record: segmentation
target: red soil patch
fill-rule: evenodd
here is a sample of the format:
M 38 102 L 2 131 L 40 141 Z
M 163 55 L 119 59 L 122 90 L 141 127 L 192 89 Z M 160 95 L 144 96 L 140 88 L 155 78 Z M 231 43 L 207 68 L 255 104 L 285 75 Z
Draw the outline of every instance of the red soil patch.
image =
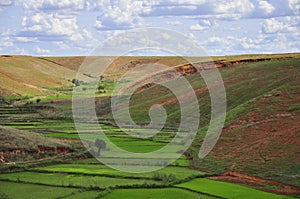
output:
M 294 184 L 298 178 L 296 171 L 287 173 L 286 169 L 288 170 L 294 168 L 299 165 L 300 159 L 299 152 L 300 148 L 300 116 L 299 111 L 290 111 L 288 106 L 299 103 L 300 95 L 299 91 L 288 92 L 290 93 L 279 93 L 273 94 L 260 98 L 248 107 L 251 111 L 235 120 L 223 129 L 221 138 L 211 152 L 213 159 L 217 161 L 229 163 L 229 171 L 219 176 L 213 177 L 214 179 L 237 183 L 272 192 L 291 195 L 300 195 L 300 187 L 285 184 L 283 183 Z M 257 174 L 262 174 L 266 179 L 251 176 Z M 285 183 L 276 182 L 277 180 L 283 182 Z M 250 175 L 242 174 L 240 173 L 246 173 Z M 275 181 L 269 179 L 277 179 Z

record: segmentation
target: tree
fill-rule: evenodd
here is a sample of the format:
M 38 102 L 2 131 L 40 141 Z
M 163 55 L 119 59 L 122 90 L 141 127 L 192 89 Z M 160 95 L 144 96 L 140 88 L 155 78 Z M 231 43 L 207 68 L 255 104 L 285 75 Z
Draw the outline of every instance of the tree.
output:
M 104 141 L 100 139 L 96 139 L 95 141 L 95 145 L 98 149 L 98 153 L 99 157 L 100 155 L 101 150 L 106 148 L 106 145 L 105 141 Z
M 72 79 L 72 83 L 76 86 L 80 86 L 80 81 L 77 79 Z
M 104 90 L 106 88 L 102 85 L 99 85 L 97 89 L 100 90 Z
M 104 86 L 100 84 L 100 86 L 99 84 L 97 88 L 99 92 L 100 93 L 105 93 L 105 87 Z

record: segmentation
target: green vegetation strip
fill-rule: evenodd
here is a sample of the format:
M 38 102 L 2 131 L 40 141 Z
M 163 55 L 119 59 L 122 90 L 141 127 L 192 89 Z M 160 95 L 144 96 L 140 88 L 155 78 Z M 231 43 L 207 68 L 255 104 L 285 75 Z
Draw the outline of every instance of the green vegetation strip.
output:
M 244 186 L 231 183 L 224 182 L 212 180 L 204 178 L 199 178 L 175 186 L 179 187 L 186 188 L 186 189 L 214 195 L 222 197 L 234 199 L 247 198 L 274 199 L 278 198 L 279 199 L 288 198 L 292 198 L 292 197 L 274 194 L 272 193 L 265 192 L 247 187 Z
M 33 171 L 58 172 L 72 173 L 73 174 L 75 173 L 95 175 L 108 176 L 126 177 L 133 178 L 145 178 L 154 179 L 157 175 L 161 174 L 170 175 L 174 175 L 177 179 L 182 180 L 188 178 L 199 176 L 204 176 L 208 174 L 206 173 L 190 169 L 183 167 L 178 167 L 170 166 L 154 172 L 144 173 L 137 173 L 133 174 L 131 173 L 127 173 L 120 171 L 112 169 L 103 165 L 92 165 L 72 164 L 59 164 L 57 165 L 44 167 L 40 167 L 35 169 L 33 169 Z
M 182 198 L 191 199 L 200 199 L 198 198 L 212 199 L 216 197 L 213 197 L 192 192 L 185 190 L 174 188 L 163 188 L 161 189 L 120 189 L 112 191 L 112 192 L 104 197 L 104 199 L 116 199 L 114 198 L 130 199 L 134 198 L 135 199 L 146 199 L 144 198 L 151 199 L 155 199 L 159 198 L 168 199 L 184 199 Z
M 75 164 L 93 164 L 98 165 L 100 164 L 99 160 L 98 160 L 94 158 L 85 158 L 87 159 L 73 160 L 68 163 Z M 190 161 L 185 158 L 187 157 L 182 156 L 181 158 L 175 161 L 170 165 L 174 166 L 181 167 L 186 167 L 190 166 Z
M 6 182 L 0 181 L 0 197 L 7 198 L 19 199 L 30 198 L 61 198 L 69 196 L 73 196 L 80 192 L 80 190 L 79 189 L 69 188 L 53 187 L 49 186 L 37 185 L 29 184 L 25 184 L 10 182 Z M 75 198 L 77 197 L 72 197 Z
M 99 176 L 94 176 L 72 175 L 68 174 L 48 173 L 21 172 L 16 172 L 18 173 L 1 174 L 0 179 L 4 180 L 8 180 L 16 182 L 37 183 L 47 185 L 55 185 L 64 187 L 65 186 L 73 187 L 92 188 L 90 189 L 96 188 L 100 189 L 110 187 L 110 188 L 117 187 L 131 186 L 136 185 L 136 186 L 141 185 L 156 185 L 160 184 L 158 181 L 150 180 L 115 178 Z

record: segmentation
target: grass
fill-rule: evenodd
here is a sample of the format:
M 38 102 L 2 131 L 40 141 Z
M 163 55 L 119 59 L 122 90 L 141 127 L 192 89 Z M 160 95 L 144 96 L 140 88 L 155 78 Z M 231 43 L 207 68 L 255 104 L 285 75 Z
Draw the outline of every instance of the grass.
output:
M 274 59 L 283 58 L 299 58 L 299 53 L 289 53 L 285 54 L 247 54 L 239 55 L 221 56 L 214 56 L 212 57 L 214 61 L 222 60 L 226 62 L 231 61 L 235 61 L 249 59 L 255 59 L 270 58 Z
M 80 138 L 78 134 L 74 134 L 58 133 L 45 133 L 47 134 L 43 134 L 43 136 L 48 137 L 60 138 L 69 139 L 80 139 Z
M 160 198 L 169 199 L 180 199 L 184 198 L 191 199 L 197 199 L 201 198 L 206 199 L 212 199 L 216 197 L 214 197 L 200 194 L 188 191 L 175 188 L 166 188 L 162 189 L 121 189 L 115 190 L 111 193 L 105 196 L 104 199 L 116 199 L 114 198 L 131 199 L 133 198 L 138 199 L 145 199 L 143 198 L 152 199 Z
M 83 192 L 79 192 L 75 194 L 64 197 L 64 199 L 95 199 L 102 198 L 98 195 L 101 195 L 101 192 L 97 191 L 81 191 Z
M 43 198 L 47 197 L 54 198 L 60 197 L 71 198 L 92 198 L 99 197 L 104 192 L 90 191 L 83 191 L 79 189 L 65 188 L 60 186 L 71 186 L 107 188 L 121 185 L 128 186 L 145 183 L 162 183 L 163 177 L 174 176 L 173 182 L 178 182 L 206 175 L 206 173 L 188 169 L 188 165 L 202 166 L 213 171 L 224 171 L 229 169 L 234 158 L 219 157 L 213 153 L 205 158 L 200 165 L 196 160 L 198 151 L 210 117 L 210 100 L 208 92 L 204 90 L 197 93 L 201 112 L 200 124 L 202 128 L 188 154 L 194 157 L 193 161 L 188 161 L 182 158 L 172 164 L 177 166 L 170 166 L 155 172 L 139 174 L 132 174 L 114 170 L 98 163 L 95 159 L 80 160 L 63 164 L 34 168 L 29 172 L 1 174 L 0 179 L 4 179 L 32 183 L 43 183 L 49 186 L 0 181 L 0 191 L 13 198 Z M 296 99 L 283 109 L 279 104 L 287 102 L 281 97 L 271 97 L 266 106 L 260 107 L 261 100 L 266 96 L 285 91 L 285 98 L 298 99 L 297 94 L 299 90 L 298 79 L 300 58 L 283 60 L 275 60 L 253 63 L 243 64 L 220 69 L 226 89 L 228 110 L 226 121 L 229 126 L 232 122 L 246 116 L 252 119 L 248 114 L 259 110 L 261 116 L 267 117 L 278 110 L 288 111 L 293 114 L 299 112 L 299 106 Z M 76 129 L 72 120 L 70 85 L 69 76 L 61 80 L 65 88 L 57 88 L 57 76 L 53 77 L 49 74 L 39 76 L 40 72 L 47 68 L 53 73 L 52 67 L 62 69 L 55 63 L 50 64 L 44 59 L 38 61 L 33 58 L 26 58 L 27 62 L 21 68 L 26 70 L 31 68 L 30 62 L 37 68 L 32 73 L 43 80 L 34 80 L 31 84 L 37 87 L 20 87 L 19 83 L 10 79 L 0 78 L 0 86 L 29 97 L 44 94 L 48 96 L 39 103 L 30 104 L 27 108 L 10 107 L 0 108 L 1 124 L 10 128 L 25 129 L 39 133 L 46 137 L 79 139 Z M 130 111 L 134 121 L 141 124 L 147 124 L 149 120 L 148 109 L 154 104 L 163 103 L 168 113 L 166 128 L 151 139 L 135 139 L 131 138 L 119 129 L 108 125 L 102 125 L 105 133 L 113 143 L 124 149 L 135 152 L 150 152 L 160 148 L 170 141 L 176 132 L 181 116 L 178 103 L 171 100 L 175 95 L 160 86 L 155 86 L 132 96 Z M 160 198 L 211 198 L 200 193 L 205 193 L 227 198 L 289 198 L 284 196 L 264 192 L 234 184 L 201 178 L 192 180 L 178 185 L 178 188 L 151 189 L 115 189 L 106 193 L 105 198 Z M 238 162 L 239 172 L 250 174 L 257 173 L 262 176 L 285 182 L 283 173 L 293 178 L 299 169 L 290 160 L 297 156 L 289 155 L 282 161 L 276 157 L 264 164 L 260 168 L 255 161 Z M 230 134 L 236 137 L 222 136 L 218 143 L 222 145 L 225 151 L 231 150 L 232 145 L 237 145 L 236 138 L 257 132 L 246 128 L 233 129 Z M 110 79 L 105 79 L 102 83 L 107 90 L 105 94 L 96 95 L 106 108 L 110 107 L 108 101 L 111 100 L 103 95 L 109 95 L 117 81 Z M 277 55 L 245 55 L 234 57 L 215 57 L 216 61 L 222 59 L 226 62 L 240 59 L 278 57 Z M 205 87 L 204 82 L 197 73 L 186 77 L 194 89 L 201 89 Z M 4 68 L 0 62 L 0 72 L 13 73 L 19 78 L 21 73 L 16 70 L 23 59 L 13 58 L 17 65 Z M 101 106 L 99 110 L 100 121 L 113 124 L 112 115 L 108 112 L 101 112 Z M 158 62 L 173 66 L 183 61 L 176 58 L 161 58 Z M 97 125 L 87 124 L 87 135 L 88 139 L 94 139 Z M 126 69 L 110 68 L 112 78 L 117 78 Z M 132 57 L 118 59 L 121 64 L 132 61 Z M 66 63 L 60 58 L 48 58 L 51 62 Z M 133 132 L 147 133 L 145 129 L 129 129 Z M 52 107 L 55 111 L 39 109 L 43 106 Z M 284 155 L 287 149 L 295 146 L 287 146 L 281 149 Z M 28 83 L 28 73 L 24 77 L 24 82 Z M 72 70 L 78 66 L 68 63 Z M 43 195 L 40 190 L 44 190 L 49 195 Z M 255 154 L 250 149 L 246 154 Z M 81 61 L 82 57 L 76 61 L 75 65 Z M 284 130 L 276 127 L 276 132 Z M 30 195 L 35 189 L 39 191 Z M 47 91 L 39 91 L 40 87 Z M 294 55 L 284 55 L 284 57 L 290 56 L 295 57 Z M 114 152 L 111 146 L 109 152 Z M 277 142 L 272 145 L 280 146 Z M 246 150 L 240 152 L 245 155 Z M 272 146 L 267 150 L 273 150 Z M 139 56 L 140 60 L 145 59 Z M 6 142 L 0 146 L 5 146 Z M 83 85 L 79 88 L 87 86 Z
M 93 158 L 85 158 L 87 159 L 75 160 L 70 161 L 70 163 L 75 164 L 99 164 L 99 161 L 97 159 Z M 186 167 L 190 166 L 190 161 L 185 158 L 187 157 L 183 156 L 177 160 L 171 164 L 173 165 L 171 166 L 179 166 Z
M 168 175 L 174 174 L 177 179 L 184 179 L 190 177 L 204 175 L 206 175 L 206 173 L 194 170 L 189 169 L 184 167 L 176 167 L 170 166 L 154 172 L 144 173 L 135 173 L 137 174 L 123 172 L 116 170 L 110 168 L 103 165 L 96 165 L 76 164 L 61 164 L 57 165 L 50 166 L 44 167 L 40 167 L 33 170 L 35 170 L 57 172 L 67 172 L 83 174 L 105 175 L 110 175 L 118 177 L 131 177 L 148 178 L 152 179 L 156 173 L 162 173 Z
M 203 178 L 199 178 L 177 185 L 176 186 L 185 188 L 203 193 L 211 194 L 222 197 L 234 199 L 247 198 L 274 199 L 278 198 L 282 199 L 287 198 L 285 199 L 292 198 L 292 197 L 274 194 L 265 192 L 247 187 L 241 185 L 224 182 L 218 181 Z
M 160 143 L 147 140 L 139 139 L 132 139 L 115 137 L 111 137 L 110 140 L 119 147 L 128 151 L 133 152 L 145 153 L 154 151 L 159 149 L 165 146 L 165 144 L 164 143 Z
M 286 105 L 279 104 L 282 100 L 271 98 L 269 105 L 261 105 L 261 100 L 267 96 L 282 92 L 284 93 L 283 97 L 288 97 L 292 99 L 299 99 L 299 87 L 294 86 L 299 84 L 299 68 L 300 58 L 294 58 L 292 59 L 264 61 L 238 65 L 231 67 L 221 68 L 220 72 L 223 78 L 227 97 L 227 108 L 226 127 L 235 121 L 238 125 L 239 120 L 249 123 L 254 119 L 250 113 L 257 111 L 263 117 L 268 117 L 281 111 L 288 111 L 297 113 L 299 106 L 294 104 L 296 101 L 288 102 L 289 108 L 285 108 Z M 155 86 L 149 89 L 132 96 L 132 106 L 130 110 L 134 121 L 142 124 L 149 122 L 148 109 L 154 104 L 164 104 L 164 108 L 167 110 L 168 116 L 165 126 L 172 128 L 177 128 L 181 115 L 176 101 L 170 101 L 173 95 L 159 86 Z M 200 127 L 204 127 L 199 132 L 189 152 L 197 162 L 198 166 L 216 171 L 222 171 L 229 170 L 235 160 L 230 155 L 224 156 L 214 153 L 214 151 L 210 154 L 213 158 L 209 156 L 202 160 L 199 160 L 198 155 L 199 148 L 204 137 L 202 133 L 205 133 L 205 128 L 208 124 L 211 110 L 209 105 L 210 103 L 209 93 L 205 90 L 197 94 L 198 96 L 201 116 L 200 121 Z M 295 150 L 291 156 L 284 157 L 284 154 L 289 151 L 288 147 L 283 147 L 280 155 L 264 164 L 259 160 L 250 160 L 251 154 L 258 154 L 251 146 L 255 141 L 255 137 L 253 140 L 249 140 L 247 144 L 249 149 L 246 154 L 249 159 L 242 161 L 237 160 L 238 165 L 235 165 L 239 172 L 254 175 L 253 168 L 259 164 L 261 173 L 266 174 L 267 178 L 278 176 L 288 165 L 282 162 L 293 162 L 290 164 L 295 164 L 293 156 L 296 155 Z M 259 138 L 263 133 L 267 134 L 268 130 L 261 132 L 255 129 L 248 131 L 242 129 L 239 131 L 232 131 L 227 133 L 235 140 L 228 142 L 224 142 L 224 139 L 219 140 L 218 145 L 223 147 L 223 151 L 231 149 L 231 153 L 236 155 L 235 157 L 242 160 L 246 153 L 235 154 L 234 149 L 237 144 L 236 141 L 241 137 L 248 139 L 245 135 L 254 136 L 255 132 Z M 195 89 L 206 88 L 198 74 L 194 74 L 186 77 Z M 277 127 L 276 132 L 285 131 L 286 129 L 283 125 Z M 261 152 L 268 153 L 273 149 L 261 147 Z M 282 175 L 281 182 L 286 182 L 284 175 Z M 287 146 L 281 138 L 281 146 Z M 297 131 L 291 129 L 296 136 Z M 262 142 L 260 146 L 265 146 Z M 161 96 L 159 93 L 165 93 Z
M 258 97 L 266 94 L 271 91 L 288 83 L 288 79 L 296 82 L 297 80 L 294 74 L 299 72 L 296 67 L 289 69 L 288 73 L 284 66 L 298 64 L 300 59 L 291 59 L 289 60 L 271 61 L 252 63 L 226 68 L 219 69 L 224 81 L 227 97 L 227 109 L 230 114 L 227 119 L 228 122 L 237 117 L 244 114 L 249 110 L 244 109 L 244 104 L 250 102 Z M 164 104 L 164 108 L 166 109 L 168 116 L 165 127 L 177 128 L 180 121 L 180 116 L 179 106 L 176 101 L 168 103 L 167 102 L 175 96 L 169 91 L 161 86 L 155 86 L 136 94 L 131 97 L 131 103 L 130 112 L 134 121 L 140 124 L 147 124 L 149 121 L 148 109 L 154 104 Z M 202 127 L 208 124 L 210 117 L 210 99 L 208 91 L 203 92 L 198 94 L 199 103 L 201 112 L 201 116 L 200 123 Z M 194 89 L 205 88 L 205 84 L 198 74 L 193 74 L 186 77 Z M 113 116 L 109 114 L 105 117 L 109 119 Z M 122 110 L 120 110 L 118 114 L 123 115 Z M 165 93 L 162 95 L 158 93 Z
M 0 150 L 12 150 L 16 149 L 21 150 L 21 149 L 29 151 L 37 151 L 38 149 L 38 145 L 41 145 L 51 147 L 62 146 L 66 146 L 66 144 L 53 140 L 43 137 L 42 136 L 32 132 L 18 130 L 0 126 L 0 134 L 1 138 L 0 143 Z
M 26 184 L 10 182 L 6 182 L 0 181 L 0 193 L 4 194 L 9 197 L 7 198 L 17 199 L 21 199 L 25 198 L 29 199 L 42 198 L 61 198 L 69 196 L 73 196 L 80 192 L 80 190 L 72 188 L 67 188 L 55 187 L 39 185 Z
M 300 105 L 298 104 L 292 104 L 294 105 L 290 105 L 288 108 L 288 110 L 292 112 L 295 111 L 295 112 L 300 110 Z
M 15 95 L 28 96 L 39 96 L 46 95 L 61 94 L 51 89 L 45 89 L 45 87 L 49 88 L 66 87 L 70 87 L 71 83 L 67 81 L 72 78 L 76 75 L 75 71 L 70 70 L 64 67 L 39 58 L 26 56 L 12 56 L 14 57 L 2 58 L 0 60 L 0 87 L 10 92 Z
M 112 188 L 118 186 L 125 186 L 140 185 L 147 184 L 151 185 L 156 184 L 160 184 L 160 182 L 152 180 L 131 179 L 117 178 L 98 176 L 88 176 L 67 174 L 49 173 L 24 172 L 23 172 L 16 172 L 18 173 L 2 174 L 0 175 L 0 179 L 5 180 L 10 180 L 16 182 L 35 183 L 39 183 L 47 185 L 68 186 L 76 186 L 86 188 L 108 188 L 108 187 Z

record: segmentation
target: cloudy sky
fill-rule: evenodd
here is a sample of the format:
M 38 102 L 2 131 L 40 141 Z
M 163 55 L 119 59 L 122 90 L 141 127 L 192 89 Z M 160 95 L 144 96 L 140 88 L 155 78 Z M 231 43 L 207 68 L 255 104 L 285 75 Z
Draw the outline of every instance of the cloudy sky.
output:
M 206 51 L 210 55 L 217 55 L 265 53 L 300 52 L 300 0 L 179 0 L 61 0 L 0 0 L 0 54 L 52 55 L 88 55 L 99 44 L 108 38 L 134 28 L 159 27 L 176 31 L 197 41 Z

